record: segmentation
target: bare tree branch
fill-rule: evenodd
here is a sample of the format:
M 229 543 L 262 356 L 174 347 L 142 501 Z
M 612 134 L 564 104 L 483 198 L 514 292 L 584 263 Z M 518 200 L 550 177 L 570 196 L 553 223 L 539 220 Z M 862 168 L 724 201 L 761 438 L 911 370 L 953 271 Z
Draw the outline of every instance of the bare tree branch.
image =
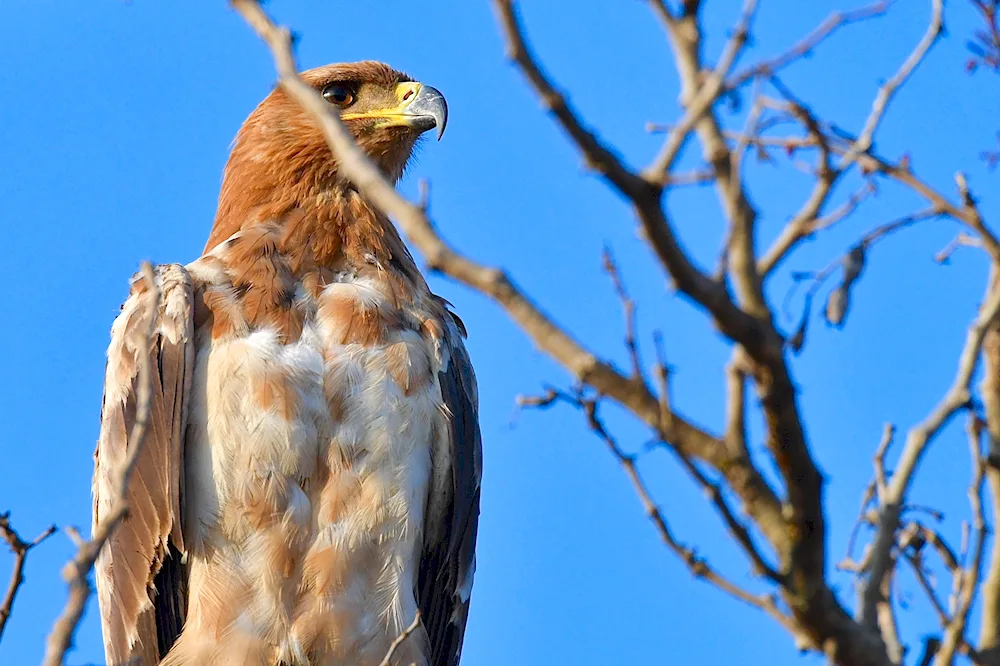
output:
M 988 528 L 985 520 L 983 507 L 984 465 L 981 450 L 981 445 L 983 425 L 975 414 L 970 413 L 967 428 L 973 471 L 973 478 L 968 491 L 973 518 L 974 541 L 972 561 L 967 568 L 960 569 L 957 578 L 957 606 L 950 621 L 946 626 L 943 640 L 934 662 L 936 666 L 950 666 L 953 662 L 956 652 L 966 644 L 965 631 L 979 585 Z
M 638 470 L 636 457 L 625 453 L 606 427 L 599 415 L 599 400 L 588 398 L 581 393 L 572 394 L 550 388 L 543 397 L 519 397 L 519 405 L 546 408 L 560 401 L 580 409 L 584 414 L 591 430 L 604 442 L 631 482 L 642 504 L 646 514 L 655 526 L 663 542 L 688 568 L 695 577 L 711 584 L 727 594 L 753 607 L 760 609 L 776 620 L 796 637 L 801 633 L 791 618 L 781 612 L 773 595 L 755 595 L 743 589 L 716 571 L 693 549 L 680 542 L 674 535 L 661 511 L 652 498 L 649 489 Z M 729 527 L 740 533 L 745 542 L 745 547 L 762 574 L 775 579 L 779 575 L 764 562 L 745 529 L 736 520 L 716 485 L 708 481 L 691 463 L 689 459 L 682 457 L 689 471 L 693 471 L 703 488 L 709 491 L 710 499 L 722 513 Z
M 840 165 L 841 170 L 855 160 L 858 154 L 866 152 L 872 147 L 875 134 L 894 96 L 924 58 L 931 48 L 943 34 L 943 0 L 931 0 L 931 19 L 926 33 L 912 52 L 893 76 L 881 86 L 870 113 L 860 134 L 849 151 L 844 156 Z
M 91 587 L 88 577 L 101 550 L 128 513 L 127 492 L 129 481 L 145 442 L 149 420 L 153 377 L 149 353 L 138 354 L 139 368 L 137 383 L 137 404 L 134 424 L 128 436 L 129 448 L 121 469 L 117 471 L 116 494 L 107 513 L 98 523 L 90 540 L 80 543 L 77 554 L 64 566 L 62 574 L 70 588 L 69 598 L 62 612 L 55 622 L 47 639 L 42 666 L 62 666 L 91 592 Z M 148 262 L 143 262 L 141 270 L 150 295 L 147 327 L 145 333 L 145 340 L 137 348 L 148 348 L 153 343 L 160 302 L 160 293 L 152 267 Z
M 749 450 L 747 446 L 746 423 L 746 400 L 747 362 L 742 352 L 738 348 L 733 354 L 726 368 L 726 392 L 727 398 L 725 442 L 732 455 L 737 457 L 749 459 Z
M 665 0 L 649 0 L 649 3 L 658 19 L 662 22 L 665 27 L 668 27 L 674 23 L 675 17 L 667 5 Z
M 983 243 L 979 239 L 964 232 L 959 232 L 953 240 L 934 256 L 934 260 L 939 263 L 948 263 L 955 252 L 961 247 L 970 247 L 983 248 Z
M 859 278 L 866 264 L 868 251 L 879 242 L 890 235 L 919 222 L 934 219 L 941 216 L 940 212 L 932 208 L 917 212 L 878 226 L 865 234 L 846 252 L 817 272 L 798 272 L 791 274 L 797 284 L 807 280 L 811 283 L 804 297 L 804 303 L 797 334 L 790 341 L 796 352 L 800 351 L 804 343 L 804 336 L 811 312 L 813 299 L 826 281 L 840 270 L 843 276 L 841 282 L 836 289 L 829 294 L 824 315 L 828 324 L 836 326 L 843 326 L 850 305 L 853 286 Z M 794 292 L 794 287 L 786 297 L 786 308 Z
M 978 316 L 968 332 L 966 342 L 960 356 L 958 368 L 953 383 L 937 406 L 921 423 L 909 431 L 904 449 L 886 489 L 880 510 L 878 529 L 874 543 L 870 576 L 864 590 L 860 618 L 863 623 L 874 623 L 876 607 L 881 597 L 880 586 L 891 567 L 891 553 L 902 507 L 919 462 L 929 445 L 944 426 L 956 413 L 967 407 L 971 399 L 971 381 L 977 365 L 986 331 L 1000 312 L 1000 288 L 992 284 L 988 290 Z
M 6 624 L 11 615 L 15 599 L 21 586 L 24 582 L 24 571 L 28 554 L 30 550 L 41 543 L 56 531 L 56 526 L 52 525 L 30 542 L 24 541 L 10 524 L 10 511 L 0 514 L 0 535 L 7 543 L 15 559 L 11 577 L 7 591 L 0 607 L 0 639 L 2 639 Z
M 981 391 L 986 423 L 987 443 L 987 453 L 984 463 L 988 483 L 992 516 L 995 524 L 1000 518 L 1000 323 L 995 322 L 988 330 L 983 343 L 983 354 L 984 370 L 981 385 Z M 986 656 L 986 662 L 992 666 L 1000 666 L 1000 540 L 994 532 L 990 558 L 982 588 L 982 617 L 980 622 L 979 649 Z M 990 278 L 994 286 L 1000 277 L 1000 266 L 994 264 Z
M 984 29 L 974 32 L 974 39 L 966 43 L 968 48 L 974 56 L 967 62 L 966 69 L 971 73 L 981 66 L 1000 72 L 1000 0 L 971 0 L 971 4 L 979 11 L 984 23 Z
M 801 122 L 806 129 L 809 142 L 819 148 L 816 171 L 817 180 L 807 200 L 758 263 L 758 273 L 765 278 L 791 251 L 800 242 L 824 227 L 830 226 L 849 214 L 854 210 L 861 199 L 860 195 L 853 196 L 844 207 L 830 214 L 825 222 L 819 218 L 833 191 L 834 186 L 843 172 L 832 165 L 830 143 L 822 131 L 818 120 L 809 108 L 794 98 L 788 90 L 781 86 L 779 88 L 787 99 L 787 107 L 790 114 Z
M 736 278 L 735 285 L 742 308 L 757 319 L 768 320 L 770 314 L 763 295 L 760 277 L 757 272 L 753 238 L 756 214 L 747 197 L 734 166 L 734 159 L 728 148 L 721 126 L 711 106 L 721 93 L 725 77 L 744 47 L 757 9 L 756 0 L 746 0 L 739 20 L 728 41 L 718 64 L 711 74 L 709 81 L 702 82 L 701 38 L 696 16 L 687 17 L 676 24 L 668 32 L 682 86 L 681 101 L 696 100 L 697 96 L 710 95 L 709 105 L 693 125 L 702 145 L 704 159 L 714 167 L 717 191 L 730 225 L 727 265 Z M 694 106 L 693 102 L 684 105 Z
M 620 273 L 618 266 L 613 257 L 609 248 L 605 247 L 602 260 L 603 268 L 610 278 L 614 288 L 621 302 L 625 319 L 626 333 L 625 343 L 629 353 L 632 365 L 632 379 L 645 383 L 644 375 L 636 337 L 636 308 L 635 301 L 629 296 Z
M 419 608 L 415 614 L 414 618 L 410 624 L 393 640 L 386 654 L 378 666 L 391 666 L 393 657 L 398 649 L 407 639 L 420 626 L 421 620 L 421 614 Z
M 652 164 L 643 171 L 643 176 L 648 182 L 663 185 L 669 182 L 669 173 L 693 130 L 705 117 L 724 91 L 725 78 L 738 59 L 747 42 L 752 21 L 757 9 L 756 0 L 746 0 L 740 21 L 732 32 L 715 69 L 703 78 L 699 62 L 697 70 L 693 68 L 695 61 L 687 62 L 682 77 L 682 89 L 681 98 L 686 111 L 685 115 L 673 130 Z M 691 40 L 698 40 L 697 13 L 697 9 L 685 13 L 684 17 L 666 23 L 668 34 L 674 39 L 681 33 Z
M 717 185 L 735 233 L 730 246 L 743 254 L 731 263 L 743 309 L 731 301 L 722 286 L 694 268 L 679 247 L 659 203 L 630 188 L 630 181 L 614 168 L 601 171 L 633 204 L 649 240 L 680 291 L 710 311 L 723 333 L 746 348 L 767 422 L 768 446 L 789 489 L 782 529 L 774 530 L 769 516 L 737 489 L 750 513 L 780 556 L 788 573 L 783 593 L 796 618 L 837 662 L 857 664 L 889 664 L 880 636 L 861 630 L 845 612 L 825 582 L 824 518 L 822 508 L 822 479 L 810 455 L 796 402 L 796 393 L 783 356 L 783 343 L 772 324 L 770 311 L 760 295 L 760 282 L 752 249 L 753 213 L 740 183 L 732 177 L 730 154 L 719 126 L 710 109 L 702 115 L 690 114 L 695 104 L 689 103 L 689 116 L 704 145 L 706 158 L 715 168 Z M 526 48 L 511 0 L 494 0 L 513 57 L 537 92 L 587 157 L 606 157 L 605 153 L 595 150 L 590 132 L 582 133 L 579 122 L 565 104 L 553 106 L 553 89 Z M 686 14 L 668 25 L 682 79 L 682 100 L 691 100 L 700 94 L 700 35 L 696 14 Z M 753 2 L 745 5 L 744 17 L 752 13 Z M 754 469 L 747 460 L 741 469 Z
M 682 465 L 702 490 L 704 494 L 712 503 L 726 525 L 727 529 L 741 547 L 743 551 L 751 561 L 753 573 L 759 576 L 764 576 L 771 581 L 782 584 L 784 578 L 765 559 L 748 529 L 736 516 L 718 484 L 710 480 L 694 461 L 682 451 L 669 447 L 676 454 Z M 659 384 L 658 389 L 661 394 L 664 414 L 670 414 L 669 399 L 670 392 L 669 381 L 669 371 L 661 348 L 658 352 L 658 372 Z M 602 430 L 604 425 L 598 422 Z M 736 455 L 743 455 L 742 450 Z
M 947 626 L 951 620 L 933 585 L 930 581 L 922 563 L 922 558 L 912 555 L 905 555 L 906 559 L 910 564 L 920 585 L 935 611 L 942 626 Z
M 787 66 L 811 54 L 813 50 L 842 27 L 884 15 L 895 0 L 883 0 L 851 11 L 835 11 L 810 33 L 788 50 L 778 56 L 758 63 L 739 72 L 726 82 L 725 88 L 729 90 L 737 88 L 754 78 L 774 75 Z
M 1000 262 L 1000 241 L 986 225 L 974 199 L 969 193 L 967 188 L 961 193 L 964 202 L 956 204 L 914 174 L 908 161 L 893 163 L 882 158 L 870 151 L 858 157 L 858 162 L 866 171 L 881 173 L 908 187 L 925 198 L 933 207 L 952 218 L 964 224 L 979 237 L 995 262 Z M 846 155 L 845 149 L 837 147 L 836 151 Z
M 886 646 L 887 655 L 892 663 L 902 663 L 905 651 L 900 638 L 898 625 L 893 604 L 892 593 L 892 583 L 895 575 L 895 571 L 883 581 L 882 599 L 877 606 L 877 623 L 883 640 Z

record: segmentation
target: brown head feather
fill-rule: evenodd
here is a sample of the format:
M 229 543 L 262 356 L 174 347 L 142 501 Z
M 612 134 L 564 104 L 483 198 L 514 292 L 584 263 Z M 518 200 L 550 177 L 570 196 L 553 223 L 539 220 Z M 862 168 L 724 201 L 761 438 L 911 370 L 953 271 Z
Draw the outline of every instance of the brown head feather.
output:
M 206 253 L 238 231 L 266 222 L 275 222 L 283 228 L 283 250 L 298 273 L 373 258 L 383 265 L 404 263 L 404 273 L 419 280 L 416 269 L 391 223 L 339 176 L 336 161 L 314 121 L 278 86 L 260 103 L 238 131 L 225 171 L 214 226 L 205 247 Z M 349 83 L 357 89 L 356 109 L 375 108 L 394 99 L 395 85 L 412 80 L 405 74 L 377 61 L 329 65 L 302 72 L 302 78 L 319 91 L 335 81 Z M 361 148 L 376 162 L 390 179 L 397 180 L 402 174 L 420 132 L 406 127 L 377 127 L 372 119 L 359 118 L 344 121 Z

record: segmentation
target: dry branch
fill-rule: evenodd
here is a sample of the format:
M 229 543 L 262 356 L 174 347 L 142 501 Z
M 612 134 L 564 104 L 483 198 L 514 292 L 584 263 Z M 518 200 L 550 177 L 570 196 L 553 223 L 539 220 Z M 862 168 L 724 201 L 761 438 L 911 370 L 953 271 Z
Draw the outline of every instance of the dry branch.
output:
M 7 543 L 15 559 L 11 577 L 7 591 L 0 607 L 0 641 L 2 638 L 6 624 L 12 613 L 14 601 L 24 580 L 24 571 L 28 554 L 30 550 L 41 543 L 56 531 L 56 526 L 52 525 L 31 541 L 24 541 L 10 523 L 10 511 L 0 514 L 0 535 Z
M 73 638 L 91 592 L 89 575 L 101 550 L 127 515 L 129 508 L 127 497 L 128 484 L 145 442 L 150 413 L 153 376 L 149 353 L 139 353 L 138 357 L 137 402 L 134 424 L 128 436 L 128 452 L 121 469 L 117 470 L 116 491 L 108 511 L 96 525 L 91 539 L 81 543 L 73 559 L 65 565 L 62 574 L 70 588 L 69 597 L 62 612 L 55 622 L 47 639 L 42 666 L 63 666 L 66 653 L 72 645 Z M 136 347 L 148 349 L 153 342 L 160 304 L 160 293 L 151 264 L 143 262 L 141 270 L 150 295 L 147 327 L 143 344 Z
M 893 76 L 881 86 L 870 113 L 861 132 L 850 149 L 844 156 L 840 165 L 841 170 L 852 163 L 860 153 L 866 152 L 872 147 L 875 134 L 893 98 L 927 54 L 931 48 L 943 34 L 943 0 L 931 0 L 931 17 L 927 30 L 918 44 Z
M 982 617 L 980 622 L 979 647 L 982 653 L 988 656 L 988 663 L 992 666 L 1000 665 L 1000 541 L 997 537 L 995 527 L 1000 517 L 1000 323 L 995 323 L 989 329 L 984 341 L 984 369 L 981 387 L 983 408 L 986 424 L 987 444 L 984 464 L 988 484 L 991 514 L 995 523 L 990 556 L 982 586 Z M 994 264 L 990 278 L 991 282 L 996 282 L 1000 273 L 1000 266 Z
M 599 399 L 589 398 L 579 391 L 572 393 L 549 388 L 543 396 L 519 397 L 518 405 L 545 408 L 560 402 L 578 408 L 585 416 L 589 427 L 606 445 L 629 479 L 644 508 L 645 513 L 655 526 L 663 542 L 688 568 L 692 575 L 711 584 L 727 594 L 766 613 L 801 640 L 806 641 L 792 618 L 781 612 L 773 594 L 756 595 L 740 587 L 711 567 L 706 560 L 698 555 L 696 550 L 680 542 L 674 535 L 661 511 L 652 498 L 650 491 L 638 470 L 636 456 L 625 453 L 614 437 L 610 433 L 599 414 Z M 760 573 L 773 581 L 780 577 L 763 559 L 745 528 L 738 522 L 716 484 L 711 483 L 686 457 L 682 457 L 724 519 L 729 529 L 738 537 Z
M 821 129 L 819 121 L 811 110 L 803 103 L 794 98 L 782 85 L 780 89 L 788 102 L 783 105 L 771 104 L 772 108 L 786 109 L 789 114 L 800 121 L 806 130 L 808 145 L 817 146 L 818 152 L 815 186 L 806 201 L 764 255 L 758 262 L 757 269 L 762 278 L 770 274 L 799 243 L 821 229 L 830 226 L 851 213 L 860 201 L 859 195 L 855 195 L 843 208 L 831 213 L 825 222 L 819 218 L 843 172 L 832 165 L 830 143 Z M 786 139 L 783 144 L 787 149 L 789 145 Z
M 639 350 L 636 337 L 636 303 L 628 294 L 618 267 L 611 253 L 610 248 L 605 247 L 602 260 L 603 268 L 610 278 L 621 303 L 625 320 L 626 332 L 625 342 L 632 364 L 632 379 L 645 382 Z
M 856 158 L 864 170 L 870 173 L 878 173 L 893 179 L 925 198 L 935 209 L 968 227 L 983 244 L 995 262 L 1000 264 L 1000 241 L 993 232 L 987 227 L 975 200 L 967 189 L 959 195 L 964 195 L 962 203 L 956 204 L 926 182 L 915 175 L 908 160 L 901 160 L 895 163 L 878 156 L 872 150 Z M 835 152 L 846 154 L 846 148 L 837 145 Z M 959 179 L 964 183 L 964 178 Z
M 936 262 L 944 264 L 949 262 L 957 250 L 961 247 L 969 247 L 982 248 L 983 244 L 979 239 L 964 232 L 961 232 L 940 251 L 933 256 Z
M 421 614 L 419 608 L 415 614 L 414 618 L 410 624 L 393 640 L 386 654 L 378 666 L 391 666 L 392 659 L 398 649 L 416 629 L 420 626 L 421 620 Z
M 880 510 L 878 528 L 874 542 L 869 582 L 865 585 L 860 616 L 862 622 L 874 622 L 876 604 L 880 599 L 879 587 L 891 568 L 891 551 L 906 495 L 919 463 L 929 444 L 956 413 L 968 407 L 972 397 L 971 382 L 978 363 L 986 330 L 995 322 L 1000 310 L 1000 286 L 990 285 L 977 319 L 969 329 L 952 385 L 938 404 L 922 422 L 909 431 L 904 449 L 887 486 Z
M 835 11 L 809 34 L 786 51 L 773 58 L 760 62 L 737 73 L 726 83 L 726 89 L 731 90 L 741 86 L 751 79 L 764 76 L 772 76 L 797 61 L 810 55 L 812 51 L 841 28 L 876 17 L 884 15 L 895 0 L 884 0 L 847 12 Z

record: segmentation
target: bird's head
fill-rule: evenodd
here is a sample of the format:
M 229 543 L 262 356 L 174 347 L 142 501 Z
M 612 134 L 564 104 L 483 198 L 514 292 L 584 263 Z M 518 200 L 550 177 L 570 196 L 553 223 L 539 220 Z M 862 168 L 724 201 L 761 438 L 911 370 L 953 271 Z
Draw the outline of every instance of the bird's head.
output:
M 258 106 L 246 120 L 236 136 L 225 171 L 215 225 L 208 246 L 225 239 L 228 235 L 260 218 L 277 217 L 289 210 L 327 201 L 330 190 L 347 187 L 347 183 L 338 174 L 337 162 L 317 124 L 279 85 Z M 447 107 L 444 97 L 437 89 L 414 81 L 406 75 L 381 62 L 363 61 L 353 63 L 331 64 L 302 72 L 300 77 L 321 94 L 332 110 L 336 111 L 359 145 L 393 182 L 401 177 L 419 136 L 435 128 L 440 139 L 447 121 Z
M 364 61 L 328 65 L 301 72 L 301 78 L 320 93 L 332 110 L 336 111 L 359 145 L 393 181 L 401 177 L 418 138 L 426 131 L 436 129 L 438 139 L 443 134 L 447 121 L 447 106 L 444 97 L 437 89 L 412 80 L 409 76 L 381 62 Z M 297 162 L 296 156 L 323 163 L 332 171 L 336 166 L 321 131 L 303 109 L 281 87 L 277 87 L 258 107 L 244 125 L 237 140 L 237 147 L 244 135 L 255 146 L 264 148 L 276 158 Z
M 302 78 L 319 91 L 330 106 L 339 112 L 341 118 L 363 150 L 377 162 L 390 177 L 398 180 L 410 156 L 417 138 L 426 131 L 435 129 L 439 141 L 447 124 L 447 106 L 444 96 L 436 88 L 414 81 L 406 75 L 382 63 L 366 61 L 357 63 L 329 65 L 303 72 Z

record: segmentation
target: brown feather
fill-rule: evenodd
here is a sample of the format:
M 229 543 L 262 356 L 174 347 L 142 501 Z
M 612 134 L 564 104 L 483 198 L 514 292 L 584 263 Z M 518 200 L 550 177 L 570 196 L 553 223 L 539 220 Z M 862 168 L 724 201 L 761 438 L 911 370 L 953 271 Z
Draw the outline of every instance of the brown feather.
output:
M 108 663 L 117 665 L 135 657 L 156 664 L 162 642 L 172 642 L 176 635 L 157 638 L 157 617 L 179 629 L 184 617 L 183 568 L 171 566 L 173 579 L 162 581 L 166 586 L 153 592 L 154 580 L 172 550 L 179 554 L 185 546 L 180 522 L 183 488 L 181 449 L 186 416 L 186 399 L 193 369 L 192 328 L 192 283 L 186 271 L 176 264 L 157 268 L 157 282 L 163 293 L 154 337 L 149 352 L 154 375 L 149 430 L 128 489 L 129 515 L 111 538 L 95 564 Z M 102 506 L 113 500 L 115 474 L 131 443 L 126 441 L 135 419 L 138 354 L 142 352 L 146 326 L 143 312 L 151 303 L 149 292 L 135 288 L 118 317 L 108 355 L 108 381 L 102 413 L 102 427 L 95 456 L 95 526 L 100 519 Z M 127 384 L 118 383 L 127 376 Z

